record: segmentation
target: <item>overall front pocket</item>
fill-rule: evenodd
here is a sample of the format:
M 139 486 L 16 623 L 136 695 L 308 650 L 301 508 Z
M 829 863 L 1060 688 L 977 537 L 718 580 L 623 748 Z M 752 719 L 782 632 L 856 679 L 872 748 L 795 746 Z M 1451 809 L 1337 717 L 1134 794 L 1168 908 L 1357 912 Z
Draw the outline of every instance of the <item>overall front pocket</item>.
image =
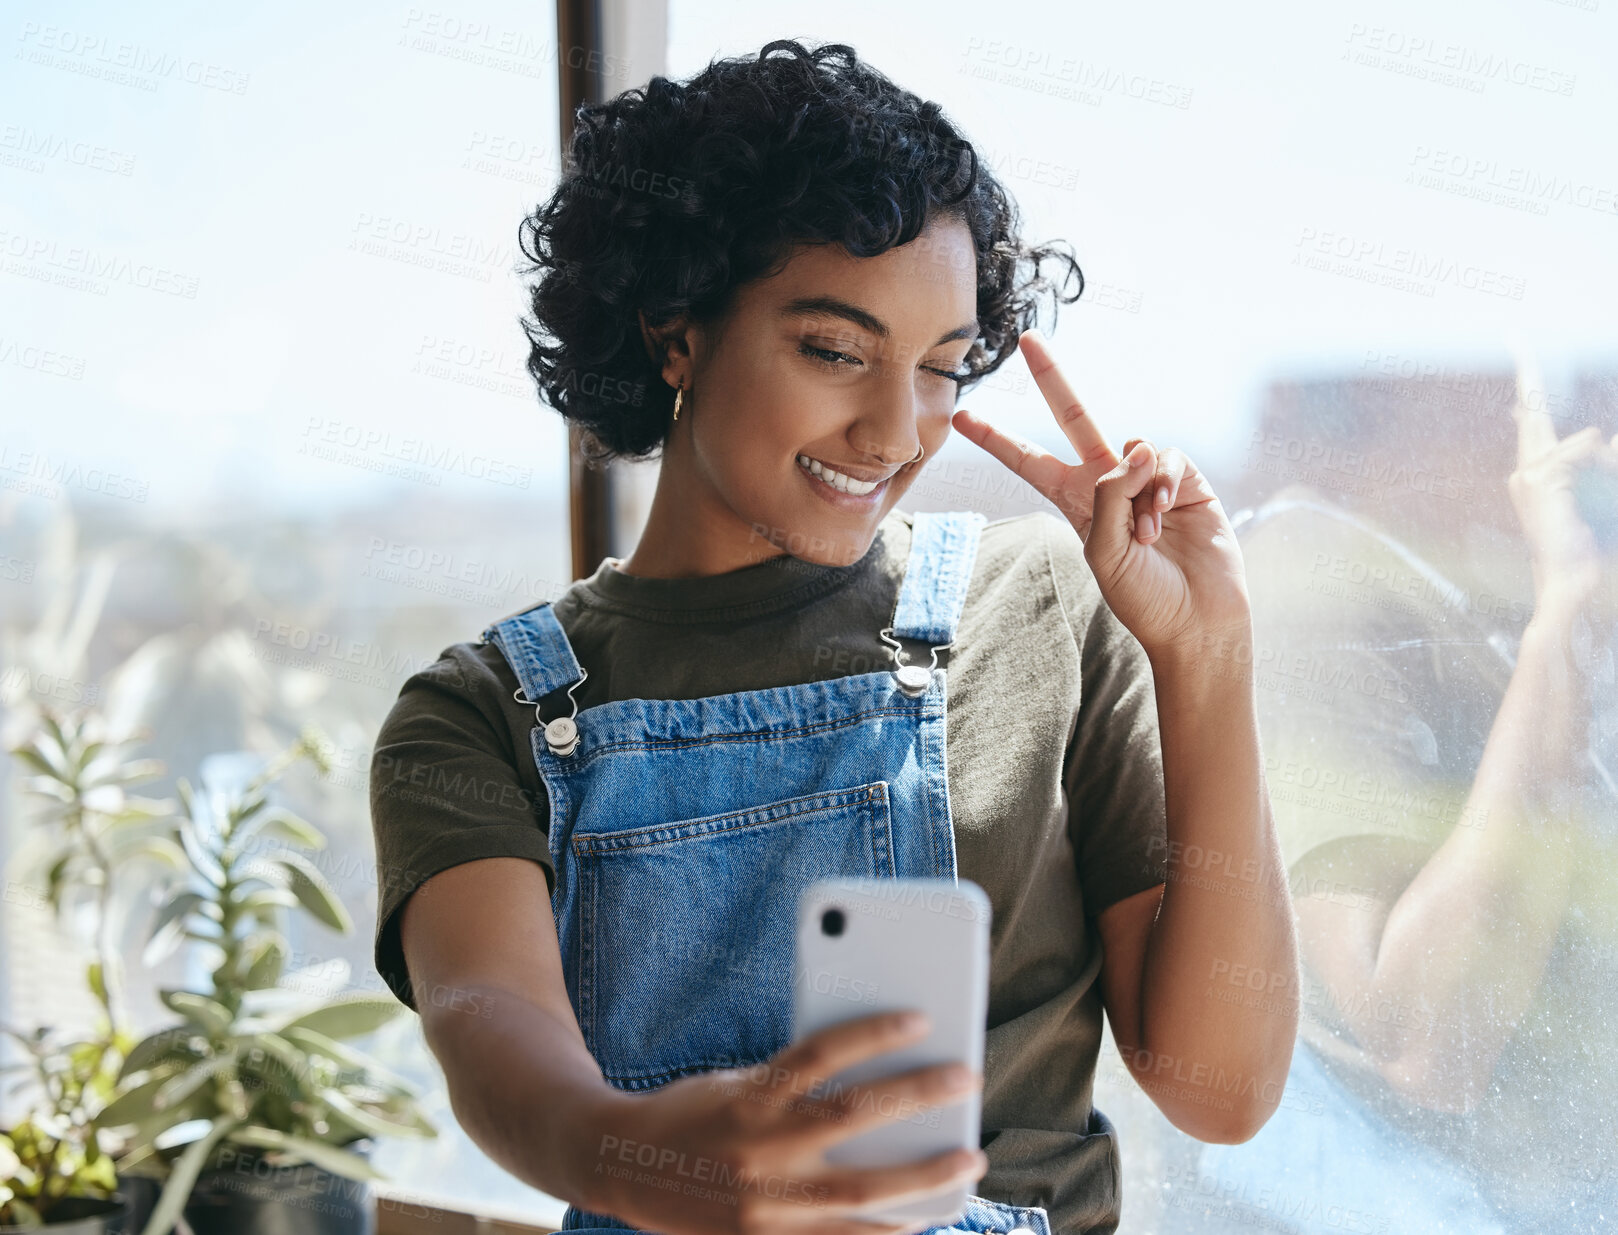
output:
M 787 1045 L 790 1034 L 795 922 L 799 893 L 815 879 L 837 876 L 894 877 L 894 864 L 888 782 L 879 782 L 795 797 L 724 814 L 606 832 L 575 831 L 569 846 L 577 865 L 579 897 L 578 1017 L 589 1047 L 609 1082 L 626 1090 L 650 1089 L 684 1074 L 761 1062 Z

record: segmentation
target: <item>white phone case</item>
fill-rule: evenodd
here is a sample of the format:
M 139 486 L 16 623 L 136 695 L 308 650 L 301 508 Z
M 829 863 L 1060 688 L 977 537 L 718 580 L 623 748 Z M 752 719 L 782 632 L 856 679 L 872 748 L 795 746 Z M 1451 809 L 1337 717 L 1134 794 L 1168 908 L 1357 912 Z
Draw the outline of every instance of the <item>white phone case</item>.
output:
M 834 1024 L 890 1010 L 920 1008 L 931 1020 L 930 1034 L 912 1044 L 868 1059 L 837 1074 L 827 1087 L 848 1086 L 942 1062 L 959 1061 L 981 1074 L 983 1068 L 989 972 L 990 903 L 982 888 L 970 881 L 941 878 L 868 879 L 847 878 L 816 881 L 800 897 L 794 977 L 793 1042 Z M 959 1147 L 976 1148 L 980 1140 L 981 1092 L 976 1091 L 946 1106 L 893 1107 L 895 1118 L 846 1139 L 827 1151 L 826 1161 L 840 1165 L 871 1167 L 914 1162 Z M 918 1228 L 948 1224 L 963 1215 L 969 1188 L 962 1184 L 896 1206 L 859 1211 L 861 1219 L 916 1222 Z

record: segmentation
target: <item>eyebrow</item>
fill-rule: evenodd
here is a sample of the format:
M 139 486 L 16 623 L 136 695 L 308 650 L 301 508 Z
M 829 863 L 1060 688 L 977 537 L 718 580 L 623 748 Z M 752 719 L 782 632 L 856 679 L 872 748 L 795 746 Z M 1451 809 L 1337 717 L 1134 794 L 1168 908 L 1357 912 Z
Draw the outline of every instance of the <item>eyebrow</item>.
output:
M 823 295 L 796 298 L 781 307 L 780 316 L 830 315 L 848 320 L 882 339 L 891 337 L 891 330 L 886 323 L 865 309 L 836 297 Z M 933 346 L 959 339 L 975 340 L 981 325 L 976 317 L 941 336 Z

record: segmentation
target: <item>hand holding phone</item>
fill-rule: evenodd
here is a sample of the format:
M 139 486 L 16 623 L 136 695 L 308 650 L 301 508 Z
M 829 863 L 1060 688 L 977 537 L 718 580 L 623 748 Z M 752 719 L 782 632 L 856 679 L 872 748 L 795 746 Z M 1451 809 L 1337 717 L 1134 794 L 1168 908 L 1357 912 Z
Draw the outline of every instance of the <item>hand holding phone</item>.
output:
M 802 1232 L 811 1235 L 909 1235 L 933 1223 L 904 1219 L 874 1223 L 854 1216 L 874 1205 L 895 1206 L 966 1186 L 987 1172 L 987 1158 L 979 1148 L 955 1149 L 898 1165 L 863 1167 L 832 1164 L 835 1147 L 887 1122 L 881 1111 L 949 1102 L 979 1090 L 980 1077 L 953 1086 L 946 1077 L 947 1065 L 918 1068 L 864 1085 L 845 1086 L 834 1098 L 810 1096 L 830 1077 L 926 1038 L 932 1026 L 906 1027 L 902 1014 L 888 1012 L 846 1020 L 794 1042 L 761 1064 L 687 1076 L 644 1094 L 617 1094 L 591 1128 L 580 1129 L 574 1175 L 594 1188 L 574 1203 L 665 1235 L 711 1235 L 717 1231 Z
M 932 1025 L 926 1036 L 838 1071 L 827 1083 L 828 1096 L 861 1099 L 850 1090 L 907 1069 L 956 1064 L 981 1077 L 986 1033 L 990 904 L 982 888 L 968 880 L 908 879 L 821 879 L 806 889 L 800 901 L 794 981 L 793 1041 L 875 1012 L 922 1011 Z M 976 1150 L 981 1134 L 981 1087 L 945 1104 L 877 1106 L 882 1122 L 827 1149 L 827 1163 L 871 1168 L 906 1164 L 953 1150 Z M 964 1213 L 969 1190 L 963 1182 L 929 1195 L 874 1204 L 855 1215 L 875 1221 L 908 1221 L 920 1227 L 950 1224 Z

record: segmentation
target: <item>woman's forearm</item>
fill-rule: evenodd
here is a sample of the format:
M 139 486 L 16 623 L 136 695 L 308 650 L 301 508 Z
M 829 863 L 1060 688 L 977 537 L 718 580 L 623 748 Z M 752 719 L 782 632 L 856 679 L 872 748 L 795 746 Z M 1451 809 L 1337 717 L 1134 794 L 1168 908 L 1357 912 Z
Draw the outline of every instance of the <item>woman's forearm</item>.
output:
M 1390 1083 L 1424 1105 L 1447 1110 L 1467 1110 L 1487 1086 L 1501 1053 L 1538 990 L 1554 941 L 1568 909 L 1578 830 L 1566 800 L 1583 746 L 1588 692 L 1570 655 L 1569 617 L 1554 610 L 1537 614 L 1526 629 L 1516 666 L 1488 738 L 1461 820 L 1394 903 L 1382 931 L 1371 981 L 1373 997 L 1423 1009 L 1421 1033 L 1407 1023 L 1354 1025 Z
M 1150 934 L 1143 972 L 1142 1041 L 1155 1067 L 1172 1060 L 1172 1074 L 1186 1107 L 1184 1127 L 1207 1127 L 1223 1140 L 1246 1139 L 1280 1103 L 1297 1028 L 1297 1006 L 1283 999 L 1226 1001 L 1231 972 L 1262 974 L 1269 989 L 1296 990 L 1298 948 L 1291 899 L 1264 781 L 1251 656 L 1236 654 L 1243 639 L 1251 649 L 1251 629 L 1237 639 L 1151 657 L 1159 716 L 1167 815 L 1168 873 L 1160 909 Z
M 492 1160 L 526 1184 L 583 1209 L 593 1209 L 601 1203 L 600 1134 L 631 1097 L 609 1086 L 583 1043 L 541 1008 L 504 989 L 481 985 L 468 987 L 455 1002 L 427 1009 L 422 1019 L 427 1041 L 444 1072 L 456 1121 Z

